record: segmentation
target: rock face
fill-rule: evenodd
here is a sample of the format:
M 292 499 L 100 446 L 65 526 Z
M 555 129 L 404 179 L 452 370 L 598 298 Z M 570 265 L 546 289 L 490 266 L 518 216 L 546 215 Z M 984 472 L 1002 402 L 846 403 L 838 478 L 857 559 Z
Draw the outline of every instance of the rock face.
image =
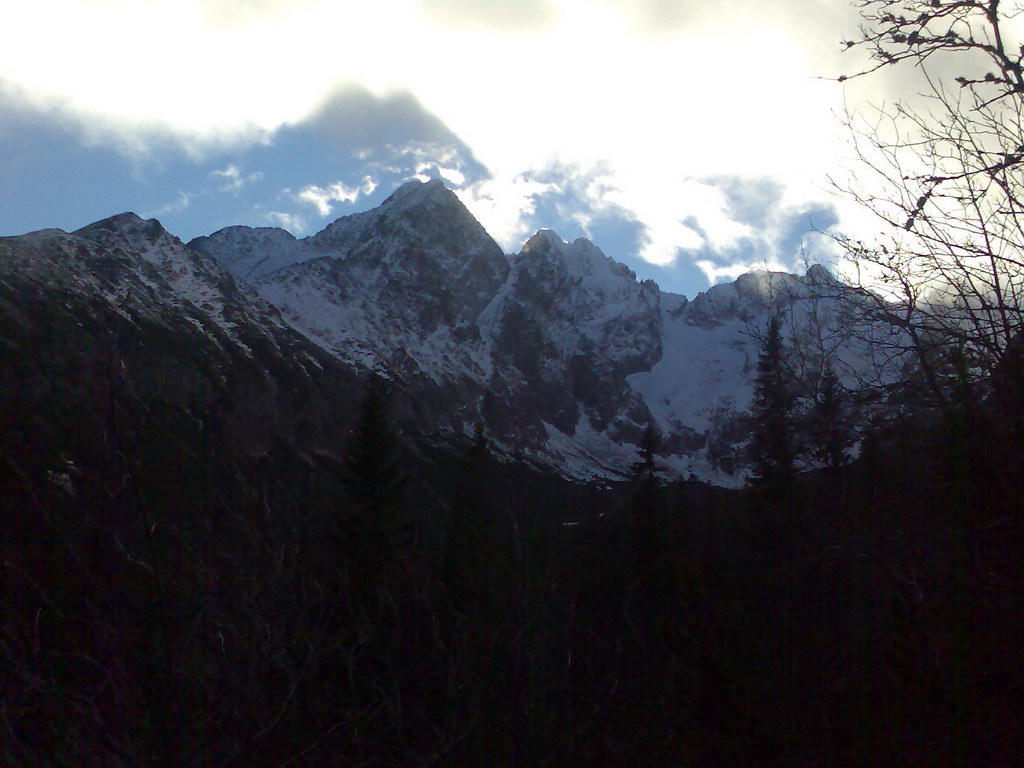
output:
M 189 247 L 211 254 L 235 274 L 246 279 L 299 330 L 351 365 L 378 370 L 400 381 L 408 396 L 407 411 L 439 436 L 470 434 L 479 420 L 486 424 L 496 446 L 510 455 L 568 471 L 573 476 L 614 475 L 634 460 L 634 445 L 651 415 L 627 377 L 650 368 L 661 356 L 660 292 L 653 282 L 638 283 L 634 274 L 584 239 L 568 245 L 552 232 L 538 232 L 517 255 L 507 257 L 449 189 L 435 182 L 406 184 L 375 210 L 339 219 L 317 235 L 301 240 L 282 240 L 282 230 L 233 227 L 193 241 Z
M 282 230 L 232 227 L 190 242 L 190 248 L 210 254 L 238 276 L 251 282 L 295 327 L 343 359 L 409 376 L 448 373 L 454 361 L 431 360 L 431 353 L 445 347 L 456 353 L 479 315 L 506 280 L 509 272 L 508 259 L 453 194 L 438 182 L 416 183 L 401 188 L 377 209 L 339 219 L 315 236 L 298 240 Z
M 613 466 L 628 458 L 620 448 L 634 444 L 650 417 L 643 401 L 627 382 L 630 375 L 650 368 L 661 356 L 661 317 L 658 288 L 651 282 L 639 283 L 628 268 L 611 260 L 586 239 L 567 244 L 550 231 L 541 231 L 528 241 L 514 260 L 508 281 L 478 321 L 482 334 L 490 343 L 492 374 L 483 414 L 486 422 L 502 424 L 499 434 L 512 433 L 520 423 L 531 449 L 542 446 L 564 453 L 570 444 L 574 447 L 561 461 L 572 461 L 582 470 L 588 461 Z
M 793 349 L 794 386 L 807 388 L 827 355 L 845 376 L 867 375 L 871 349 L 842 334 L 844 302 L 817 298 L 823 291 L 846 291 L 821 268 L 812 268 L 805 277 L 757 271 L 688 299 L 660 291 L 583 239 L 567 244 L 551 231 L 538 231 L 516 255 L 506 256 L 450 190 L 436 181 L 405 184 L 377 209 L 339 219 L 317 234 L 300 240 L 281 229 L 230 227 L 184 245 L 156 223 L 124 213 L 69 234 L 54 230 L 0 240 L 0 276 L 5 267 L 137 313 L 148 313 L 166 326 L 186 329 L 250 359 L 270 352 L 303 370 L 337 364 L 354 375 L 372 369 L 394 381 L 402 426 L 434 443 L 459 443 L 483 421 L 496 449 L 510 458 L 530 462 L 578 479 L 622 477 L 636 457 L 636 445 L 648 424 L 655 424 L 665 437 L 660 459 L 667 472 L 729 485 L 743 481 L 751 388 L 760 332 L 772 312 L 784 312 Z
M 336 391 L 356 382 L 353 372 L 285 322 L 278 311 L 208 255 L 187 247 L 154 220 L 144 220 L 133 214 L 120 214 L 72 232 L 45 230 L 18 237 L 0 238 L 0 315 L 5 361 L 11 363 L 1 374 L 4 394 L 50 387 L 81 395 L 84 403 L 61 405 L 95 411 L 98 404 L 87 399 L 99 392 L 112 392 L 173 414 L 190 429 L 202 430 L 212 451 L 229 444 L 259 453 L 281 437 L 311 436 L 322 444 L 335 441 L 339 415 L 344 422 L 351 412 L 335 407 Z M 126 378 L 126 360 L 132 363 L 132 378 Z M 39 430 L 54 427 L 40 417 Z

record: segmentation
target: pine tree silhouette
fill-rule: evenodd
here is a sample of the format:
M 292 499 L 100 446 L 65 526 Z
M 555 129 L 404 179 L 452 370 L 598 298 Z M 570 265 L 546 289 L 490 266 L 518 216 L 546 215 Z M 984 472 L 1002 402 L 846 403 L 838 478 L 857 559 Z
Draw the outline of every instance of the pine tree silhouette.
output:
M 788 384 L 784 362 L 780 318 L 773 314 L 759 355 L 753 400 L 754 431 L 751 448 L 754 463 L 753 484 L 764 492 L 769 500 L 787 492 L 792 484 L 794 473 L 794 456 L 792 414 L 794 397 Z
M 639 459 L 630 467 L 634 489 L 629 505 L 629 523 L 634 568 L 638 574 L 647 573 L 659 563 L 662 558 L 667 528 L 664 517 L 662 484 L 657 472 L 655 457 L 661 441 L 659 431 L 651 424 L 647 424 L 639 445 Z
M 408 531 L 400 516 L 401 503 L 406 481 L 402 466 L 399 440 L 388 421 L 386 402 L 381 383 L 375 376 L 369 381 L 361 407 L 360 416 L 351 433 L 343 461 L 342 483 L 350 506 L 348 531 L 356 552 L 372 553 L 372 560 L 385 561 L 398 548 Z
M 811 416 L 811 433 L 814 457 L 820 466 L 833 473 L 848 460 L 847 449 L 849 438 L 848 428 L 844 419 L 844 393 L 830 361 L 826 361 L 818 390 L 818 395 Z
M 495 565 L 488 534 L 492 522 L 487 498 L 486 479 L 487 443 L 482 424 L 478 424 L 473 443 L 461 459 L 451 506 L 446 515 L 442 561 L 442 580 L 453 604 L 460 609 L 480 608 L 487 599 L 491 572 Z

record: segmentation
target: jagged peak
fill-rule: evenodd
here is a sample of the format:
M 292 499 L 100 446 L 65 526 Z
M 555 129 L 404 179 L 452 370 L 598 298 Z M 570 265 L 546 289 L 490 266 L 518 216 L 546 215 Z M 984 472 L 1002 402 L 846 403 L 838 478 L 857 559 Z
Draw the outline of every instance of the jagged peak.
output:
M 625 279 L 635 281 L 635 273 L 627 266 L 609 257 L 593 242 L 585 238 L 578 238 L 571 243 L 562 240 L 558 234 L 548 229 L 541 229 L 527 240 L 520 254 L 534 257 L 555 254 L 564 265 L 568 273 L 578 278 L 585 278 L 606 273 L 608 277 Z
M 8 235 L 0 236 L 0 240 L 27 240 L 40 241 L 52 238 L 65 238 L 69 236 L 69 233 L 59 228 L 52 227 L 32 231 L 17 235 Z
M 758 269 L 739 275 L 733 282 L 719 283 L 698 294 L 690 304 L 694 307 L 693 311 L 714 314 L 732 312 L 736 302 L 750 302 L 762 308 L 777 309 L 800 300 L 822 295 L 821 286 L 835 287 L 843 285 L 821 265 L 811 265 L 803 276 L 787 272 Z
M 839 282 L 826 267 L 820 264 L 812 264 L 807 269 L 805 275 L 805 280 L 811 284 L 823 284 L 827 285 L 836 284 Z
M 453 191 L 441 181 L 434 179 L 426 182 L 412 180 L 399 187 L 379 206 L 370 210 L 342 217 L 327 225 L 322 231 L 306 239 L 319 249 L 343 254 L 376 233 L 389 238 L 410 237 L 420 242 L 434 243 L 432 247 L 450 250 L 466 249 L 490 251 L 491 258 L 505 260 L 500 248 Z
M 524 243 L 521 253 L 544 253 L 554 249 L 560 252 L 563 251 L 567 244 L 557 233 L 549 229 L 540 229 Z
M 419 205 L 431 202 L 446 204 L 456 203 L 462 205 L 455 193 L 451 190 L 439 179 L 431 179 L 425 182 L 414 178 L 399 187 L 383 202 L 382 207 L 393 207 L 398 206 L 405 207 Z
M 433 179 L 426 182 L 413 179 L 396 188 L 386 200 L 378 206 L 369 210 L 340 217 L 329 224 L 321 231 L 309 239 L 329 242 L 349 229 L 352 225 L 363 226 L 370 224 L 386 216 L 423 207 L 445 207 L 455 210 L 460 210 L 469 215 L 468 211 L 456 195 L 439 180 Z
M 89 224 L 79 229 L 75 233 L 81 232 L 92 229 L 118 229 L 130 227 L 136 227 L 142 224 L 146 221 L 134 212 L 128 211 L 113 215 Z
M 110 222 L 112 224 L 140 224 L 149 221 L 158 221 L 155 219 L 144 219 L 133 211 L 125 211 L 102 219 L 93 223 L 98 224 Z
M 605 254 L 602 249 L 590 240 L 582 237 L 573 241 L 566 250 L 570 253 L 583 258 L 596 259 L 602 261 L 614 262 L 615 261 Z
M 560 253 L 578 255 L 591 258 L 610 259 L 600 248 L 589 239 L 581 237 L 576 239 L 570 243 L 563 240 L 555 231 L 548 229 L 540 229 L 526 241 L 522 249 L 522 253 L 543 253 L 553 249 Z
M 149 242 L 156 242 L 160 240 L 167 240 L 179 242 L 177 238 L 169 233 L 156 218 L 144 219 L 133 212 L 123 212 L 92 223 L 72 232 L 74 236 L 90 239 L 106 237 L 112 233 L 127 236 L 135 236 L 140 235 Z
M 786 272 L 773 271 L 759 269 L 743 274 L 736 278 L 735 283 L 738 294 L 755 296 L 765 299 L 770 299 L 773 295 L 790 292 L 802 284 L 802 279 L 796 275 Z
M 284 228 L 275 226 L 255 227 L 244 225 L 231 225 L 222 228 L 206 236 L 202 236 L 195 238 L 192 242 L 209 238 L 220 237 L 234 235 L 248 235 L 280 237 L 293 240 L 296 239 L 293 234 Z
M 189 241 L 188 247 L 206 251 L 231 261 L 232 256 L 245 256 L 255 249 L 270 246 L 278 248 L 286 248 L 295 247 L 298 241 L 292 233 L 280 227 L 253 227 L 242 225 L 232 225 L 218 230 L 208 235 L 196 237 Z

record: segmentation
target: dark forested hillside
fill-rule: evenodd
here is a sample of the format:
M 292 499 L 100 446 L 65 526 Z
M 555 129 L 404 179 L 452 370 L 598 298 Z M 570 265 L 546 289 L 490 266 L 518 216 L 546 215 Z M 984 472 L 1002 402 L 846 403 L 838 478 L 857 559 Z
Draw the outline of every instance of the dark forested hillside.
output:
M 1014 396 L 966 401 L 943 417 L 908 419 L 871 432 L 856 462 L 796 478 L 784 493 L 772 485 L 737 491 L 660 481 L 652 452 L 627 483 L 602 488 L 572 483 L 490 457 L 485 430 L 459 452 L 441 452 L 390 426 L 397 393 L 385 382 L 372 387 L 373 408 L 366 408 L 367 386 L 300 341 L 290 354 L 248 338 L 251 356 L 231 355 L 204 334 L 73 302 L 27 280 L 0 307 L 3 343 L 0 484 L 3 602 L 0 617 L 0 759 L 10 765 L 192 766 L 608 765 L 1010 766 L 1023 750 L 1019 713 L 1024 705 L 1020 411 Z
M 546 455 L 508 445 L 483 407 L 475 437 L 433 421 L 407 378 L 370 378 L 301 335 L 242 282 L 150 221 L 123 214 L 70 235 L 54 230 L 0 241 L 0 762 L 11 765 L 194 766 L 688 766 L 1010 766 L 1022 752 L 1024 614 L 1021 365 L 1016 345 L 986 379 L 967 377 L 955 353 L 933 358 L 948 385 L 939 404 L 904 382 L 870 428 L 851 426 L 848 392 L 823 361 L 818 389 L 795 403 L 790 351 L 772 322 L 757 361 L 749 458 L 756 471 L 750 489 L 728 490 L 662 476 L 674 439 L 648 421 L 627 480 L 591 485 L 566 481 Z

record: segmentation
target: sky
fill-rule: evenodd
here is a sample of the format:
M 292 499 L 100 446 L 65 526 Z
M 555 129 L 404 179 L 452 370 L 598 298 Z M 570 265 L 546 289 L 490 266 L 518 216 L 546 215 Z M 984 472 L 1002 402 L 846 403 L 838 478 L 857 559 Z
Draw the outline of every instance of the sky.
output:
M 372 208 L 408 179 L 443 178 L 506 251 L 515 253 L 537 228 L 551 229 L 567 240 L 587 236 L 609 255 L 668 290 L 690 295 L 755 267 L 802 271 L 808 263 L 833 264 L 836 247 L 825 234 L 856 225 L 857 212 L 828 183 L 849 161 L 848 137 L 837 114 L 852 105 L 883 102 L 899 92 L 899 78 L 887 74 L 840 85 L 834 78 L 857 68 L 840 43 L 856 33 L 859 17 L 844 0 L 162 0 L 0 0 L 0 24 L 6 33 L 0 51 L 0 236 L 55 226 L 69 231 L 124 210 L 155 218 L 184 241 L 229 225 L 280 226 L 299 236 L 315 233 L 340 216 Z

